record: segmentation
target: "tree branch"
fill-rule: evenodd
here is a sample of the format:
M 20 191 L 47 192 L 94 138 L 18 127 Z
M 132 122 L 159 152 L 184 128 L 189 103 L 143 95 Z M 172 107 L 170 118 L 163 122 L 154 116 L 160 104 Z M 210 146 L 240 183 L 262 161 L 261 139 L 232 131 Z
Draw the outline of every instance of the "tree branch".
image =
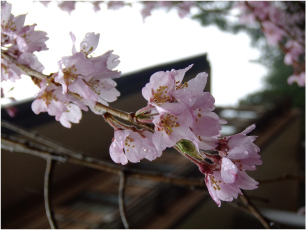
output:
M 119 172 L 120 179 L 119 186 L 119 191 L 118 196 L 119 206 L 120 214 L 123 224 L 125 228 L 125 229 L 129 229 L 129 225 L 126 216 L 126 212 L 124 198 L 125 189 L 126 179 L 127 179 L 124 171 L 120 171 L 122 172 Z
M 27 146 L 24 144 L 17 143 L 6 138 L 1 137 L 1 148 L 13 152 L 18 152 L 25 153 L 41 157 L 46 159 L 51 158 L 57 160 L 75 164 L 99 170 L 109 173 L 116 174 L 120 173 L 120 171 L 124 171 L 129 174 L 129 176 L 134 178 L 141 179 L 150 180 L 160 182 L 167 183 L 175 185 L 192 187 L 196 186 L 206 188 L 203 178 L 191 178 L 176 176 L 167 173 L 139 170 L 109 163 L 99 160 L 95 158 L 85 156 L 81 159 L 74 158 L 70 156 L 62 156 L 58 153 L 56 151 L 52 154 L 47 152 L 36 149 L 37 148 Z
M 16 132 L 27 137 L 28 137 L 41 143 L 52 148 L 58 152 L 80 159 L 84 158 L 83 157 L 83 154 L 75 151 L 73 151 L 62 145 L 62 144 L 48 138 L 34 131 L 28 130 L 20 127 L 16 125 L 11 123 L 4 120 L 1 120 L 1 126 Z
M 12 62 L 18 67 L 26 74 L 30 76 L 36 77 L 37 78 L 41 80 L 48 78 L 48 76 L 41 73 L 28 67 L 28 66 L 23 65 L 18 63 L 15 58 L 14 58 L 5 52 L 6 51 L 1 50 L 1 56 L 5 59 Z
M 244 195 L 240 195 L 239 193 L 239 198 L 242 200 L 245 205 L 252 213 L 262 224 L 266 229 L 271 229 L 270 225 L 269 224 L 266 220 L 260 213 L 257 208 L 253 205 L 249 198 L 247 197 L 245 193 L 242 194 Z
M 277 182 L 287 180 L 305 180 L 305 175 L 296 175 L 284 174 L 284 175 L 274 178 L 264 179 L 256 180 L 261 184 L 266 183 Z
M 50 225 L 52 229 L 58 229 L 58 227 L 53 214 L 52 207 L 50 199 L 50 195 L 49 193 L 51 189 L 52 174 L 53 172 L 56 161 L 51 158 L 48 158 L 47 161 L 46 169 L 44 179 L 44 199 L 46 214 Z

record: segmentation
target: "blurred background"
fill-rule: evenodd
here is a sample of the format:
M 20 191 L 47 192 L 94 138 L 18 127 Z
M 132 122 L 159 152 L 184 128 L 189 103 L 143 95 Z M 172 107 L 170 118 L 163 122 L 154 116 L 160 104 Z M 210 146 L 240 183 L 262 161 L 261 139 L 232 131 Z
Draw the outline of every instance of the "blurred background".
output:
M 258 26 L 242 26 L 232 2 L 201 2 L 201 7 L 205 8 L 190 7 L 188 14 L 182 18 L 177 7 L 168 9 L 160 6 L 151 11 L 151 15 L 143 18 L 142 13 L 145 3 L 133 2 L 116 10 L 110 9 L 106 3 L 99 3 L 100 10 L 95 12 L 93 2 L 76 2 L 73 8 L 59 9 L 60 2 L 51 2 L 45 6 L 42 2 L 24 1 L 9 1 L 12 5 L 12 12 L 15 16 L 27 13 L 25 25 L 37 24 L 36 30 L 47 31 L 49 39 L 46 43 L 49 50 L 37 53 L 39 60 L 45 67 L 44 74 L 49 74 L 58 70 L 57 62 L 61 57 L 71 55 L 72 43 L 69 34 L 70 30 L 75 34 L 77 47 L 87 32 L 100 33 L 100 42 L 94 54 L 99 55 L 109 50 L 120 56 L 120 63 L 117 69 L 122 72 L 122 76 L 117 82 L 121 97 L 110 106 L 129 112 L 134 112 L 147 104 L 141 95 L 141 89 L 148 82 L 151 75 L 158 71 L 184 68 L 193 63 L 193 68 L 187 72 L 186 81 L 202 71 L 209 73 L 209 80 L 205 90 L 211 92 L 215 99 L 216 113 L 229 122 L 223 128 L 222 135 L 230 135 L 240 132 L 254 122 L 258 128 L 251 134 L 258 136 L 256 143 L 260 148 L 263 164 L 257 170 L 247 173 L 257 180 L 277 177 L 286 174 L 305 175 L 305 87 L 300 87 L 295 83 L 290 86 L 287 82 L 288 77 L 293 74 L 293 68 L 283 62 L 285 54 L 276 46 L 269 45 L 264 34 Z M 223 202 L 221 208 L 217 207 L 206 191 L 196 190 L 139 180 L 129 180 L 127 188 L 127 214 L 133 228 L 263 228 L 257 220 L 242 209 L 238 200 L 232 203 Z M 61 228 L 122 228 L 117 202 L 118 177 L 94 170 L 73 165 L 59 163 L 55 170 L 53 198 L 55 214 Z M 73 124 L 71 129 L 66 129 L 47 114 L 36 115 L 30 110 L 33 97 L 38 90 L 26 75 L 16 83 L 1 82 L 6 97 L 13 97 L 18 101 L 13 104 L 8 100 L 2 99 L 2 119 L 38 132 L 65 145 L 83 152 L 88 155 L 111 162 L 108 151 L 114 131 L 98 116 L 90 112 L 84 112 L 80 124 Z M 46 164 L 42 159 L 32 156 L 3 150 L 1 156 L 1 188 L 2 228 L 49 228 L 43 205 L 43 176 Z M 305 213 L 299 210 L 305 206 L 305 182 L 298 180 L 286 180 L 260 185 L 258 189 L 246 192 L 265 217 L 269 219 L 272 228 L 305 228 Z M 177 153 L 169 149 L 158 160 L 151 162 L 145 160 L 137 164 L 128 164 L 128 167 L 157 171 L 170 172 L 176 175 L 202 177 L 197 167 L 182 157 L 176 157 Z M 15 117 L 10 117 L 4 108 L 14 106 L 18 109 Z M 296 2 L 303 5 L 300 11 L 305 8 L 304 2 Z M 10 132 L 2 127 L 2 133 Z M 219 11 L 226 12 L 218 15 Z

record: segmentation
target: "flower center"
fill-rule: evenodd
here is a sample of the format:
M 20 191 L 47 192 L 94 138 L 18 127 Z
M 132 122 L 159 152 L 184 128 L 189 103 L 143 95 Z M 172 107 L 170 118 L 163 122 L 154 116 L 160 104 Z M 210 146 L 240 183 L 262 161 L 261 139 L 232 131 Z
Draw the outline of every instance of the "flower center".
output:
M 134 140 L 132 138 L 128 137 L 125 139 L 125 147 L 126 151 L 129 151 L 129 147 L 135 148 L 133 147 L 135 147 L 133 143 Z
M 57 101 L 57 99 L 55 95 L 54 96 L 52 91 L 48 91 L 50 92 L 47 92 L 40 96 L 41 99 L 45 102 L 47 106 L 50 105 L 50 104 L 52 100 Z
M 168 94 L 167 88 L 169 87 L 166 86 L 159 86 L 159 87 L 156 91 L 153 96 L 153 99 L 155 103 L 164 103 L 171 100 L 171 99 Z
M 64 76 L 63 77 L 66 84 L 68 85 L 72 83 L 77 79 L 78 75 L 75 73 L 72 72 L 78 71 L 77 70 L 74 65 L 70 67 L 65 69 L 63 72 Z
M 215 180 L 215 178 L 213 175 L 209 175 L 210 179 L 211 179 L 213 188 L 216 190 L 221 190 L 220 186 L 218 185 L 223 181 L 219 180 L 220 181 Z
M 2 24 L 4 24 L 5 24 L 5 26 L 4 27 L 5 29 L 9 29 L 13 31 L 17 30 L 16 29 L 16 25 L 13 21 L 9 20 L 6 24 L 5 23 L 5 20 L 3 20 Z
M 173 115 L 167 114 L 161 121 L 162 128 L 160 129 L 164 130 L 169 136 L 173 131 L 172 127 L 173 128 L 175 128 L 181 126 L 174 120 L 178 120 L 176 119 L 178 118 Z

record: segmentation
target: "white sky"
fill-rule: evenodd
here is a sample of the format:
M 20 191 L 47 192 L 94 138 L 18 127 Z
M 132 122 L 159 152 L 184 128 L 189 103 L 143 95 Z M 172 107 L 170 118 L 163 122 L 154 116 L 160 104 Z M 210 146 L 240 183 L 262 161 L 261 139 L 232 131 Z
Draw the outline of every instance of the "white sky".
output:
M 36 53 L 40 61 L 45 67 L 44 74 L 58 71 L 57 62 L 63 56 L 71 55 L 72 43 L 69 34 L 71 30 L 76 36 L 78 45 L 87 32 L 100 33 L 100 42 L 94 54 L 100 55 L 109 50 L 114 50 L 114 54 L 119 55 L 121 62 L 117 68 L 124 74 L 129 72 L 163 63 L 186 58 L 200 54 L 207 53 L 211 65 L 212 83 L 212 94 L 215 98 L 217 106 L 236 106 L 239 100 L 247 94 L 257 91 L 263 87 L 262 78 L 268 71 L 262 66 L 248 61 L 258 59 L 259 51 L 250 47 L 250 38 L 245 34 L 241 33 L 237 35 L 221 32 L 215 26 L 204 27 L 198 22 L 189 18 L 180 19 L 175 9 L 168 12 L 161 10 L 156 11 L 143 22 L 139 7 L 125 7 L 118 10 L 107 10 L 105 4 L 101 4 L 101 10 L 95 13 L 91 3 L 77 3 L 76 8 L 70 15 L 65 11 L 60 10 L 55 2 L 51 2 L 46 8 L 40 3 L 27 0 L 17 1 L 8 1 L 13 5 L 12 13 L 16 16 L 20 14 L 28 13 L 26 19 L 25 25 L 37 24 L 36 30 L 47 31 L 49 39 L 46 43 L 49 50 Z M 2 83 L 2 87 L 5 87 L 5 92 L 14 85 L 15 89 L 6 95 L 21 99 L 34 96 L 38 90 L 25 75 L 25 82 L 13 83 Z

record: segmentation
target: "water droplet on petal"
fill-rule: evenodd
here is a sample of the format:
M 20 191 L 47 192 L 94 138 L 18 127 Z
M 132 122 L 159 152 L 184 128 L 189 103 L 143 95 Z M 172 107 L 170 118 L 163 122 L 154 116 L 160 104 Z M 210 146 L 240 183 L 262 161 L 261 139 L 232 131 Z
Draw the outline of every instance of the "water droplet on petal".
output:
M 250 153 L 248 151 L 244 151 L 244 155 L 248 155 Z
M 87 33 L 86 36 L 88 38 L 92 35 L 89 33 Z
M 84 42 L 81 43 L 81 48 L 86 48 L 88 45 L 88 43 L 84 41 Z

